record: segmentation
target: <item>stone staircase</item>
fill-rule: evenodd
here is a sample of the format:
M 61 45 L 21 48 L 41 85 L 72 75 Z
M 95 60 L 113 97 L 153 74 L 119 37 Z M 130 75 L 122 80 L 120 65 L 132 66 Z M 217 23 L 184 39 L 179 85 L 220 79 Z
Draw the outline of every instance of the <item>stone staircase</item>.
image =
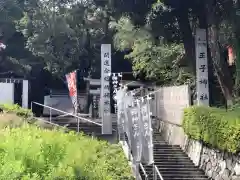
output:
M 99 139 L 106 140 L 112 143 L 116 142 L 117 140 L 117 135 L 115 130 L 117 129 L 117 124 L 115 123 L 113 123 L 113 130 L 112 135 L 102 135 L 101 130 L 101 126 L 88 122 L 83 122 L 83 121 L 79 123 L 79 132 L 83 132 L 85 134 Z M 74 131 L 78 131 L 77 119 L 69 116 L 64 116 L 66 117 L 52 117 L 51 122 L 60 126 L 66 127 L 68 129 Z M 46 120 L 44 121 L 49 121 L 49 117 L 46 117 L 42 119 Z
M 197 167 L 194 164 L 190 159 L 182 150 L 180 146 L 176 146 L 168 145 L 165 141 L 161 140 L 161 137 L 159 133 L 154 133 L 154 157 L 155 165 L 156 165 L 164 180 L 208 180 L 207 176 Z M 158 177 L 154 179 L 153 174 L 153 165 L 146 165 L 142 164 L 145 170 L 148 175 L 148 180 L 162 180 Z M 143 180 L 145 180 L 146 179 L 143 174 L 142 170 L 140 169 L 141 176 Z

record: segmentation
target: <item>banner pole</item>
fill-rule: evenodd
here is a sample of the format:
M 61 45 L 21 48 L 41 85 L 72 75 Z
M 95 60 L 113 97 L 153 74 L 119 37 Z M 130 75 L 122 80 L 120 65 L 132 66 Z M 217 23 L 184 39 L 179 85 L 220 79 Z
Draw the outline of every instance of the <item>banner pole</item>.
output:
M 79 108 L 78 103 L 78 74 L 76 69 L 75 71 L 75 76 L 76 84 L 75 82 L 76 86 L 76 103 L 75 112 L 77 116 L 78 114 L 78 106 Z M 79 126 L 81 125 L 79 125 L 80 121 L 79 123 L 79 118 L 77 118 L 77 131 L 79 134 L 80 128 Z

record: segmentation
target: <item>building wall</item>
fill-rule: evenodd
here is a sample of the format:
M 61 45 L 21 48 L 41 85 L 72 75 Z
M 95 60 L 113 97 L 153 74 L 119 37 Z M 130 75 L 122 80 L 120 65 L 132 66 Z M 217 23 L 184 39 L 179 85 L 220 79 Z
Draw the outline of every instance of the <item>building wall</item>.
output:
M 44 105 L 52 107 L 56 109 L 58 109 L 68 113 L 74 113 L 74 110 L 71 99 L 70 98 L 68 95 L 54 95 L 52 96 L 45 96 L 44 99 Z M 80 107 L 80 109 L 83 109 L 85 106 L 87 102 L 86 101 L 86 97 L 84 96 L 79 96 L 78 99 Z M 43 111 L 43 115 L 45 115 L 45 116 L 50 114 L 50 109 L 45 107 Z M 53 114 L 51 115 L 63 115 L 63 113 L 59 113 L 59 112 L 53 110 L 51 113 Z
M 14 83 L 0 83 L 0 104 L 14 104 Z

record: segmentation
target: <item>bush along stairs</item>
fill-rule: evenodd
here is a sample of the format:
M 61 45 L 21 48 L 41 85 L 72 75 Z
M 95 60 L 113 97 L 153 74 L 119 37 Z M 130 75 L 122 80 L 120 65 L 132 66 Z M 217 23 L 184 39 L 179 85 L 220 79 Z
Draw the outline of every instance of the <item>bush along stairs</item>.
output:
M 210 179 L 204 174 L 204 172 L 194 165 L 194 164 L 190 159 L 182 150 L 179 146 L 173 145 L 175 146 L 169 145 L 164 141 L 162 140 L 161 139 L 160 133 L 155 132 L 153 135 L 154 139 L 154 157 L 155 165 L 157 166 L 160 173 L 163 179 L 159 177 L 153 177 L 153 165 L 146 165 L 142 164 L 148 176 L 148 178 L 145 177 L 142 170 L 140 169 L 141 176 L 143 180 L 147 179 L 150 180 L 206 180 Z

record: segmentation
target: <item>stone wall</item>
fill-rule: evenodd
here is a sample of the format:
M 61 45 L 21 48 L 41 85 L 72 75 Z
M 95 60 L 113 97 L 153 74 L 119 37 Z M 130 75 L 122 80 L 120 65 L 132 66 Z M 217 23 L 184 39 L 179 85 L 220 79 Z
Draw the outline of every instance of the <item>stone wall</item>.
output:
M 188 140 L 188 143 L 185 144 L 185 147 L 183 147 L 185 151 L 195 164 L 199 166 L 208 176 L 214 180 L 240 180 L 240 153 L 239 155 L 235 155 L 230 153 L 220 151 L 215 149 L 211 149 L 194 140 Z

